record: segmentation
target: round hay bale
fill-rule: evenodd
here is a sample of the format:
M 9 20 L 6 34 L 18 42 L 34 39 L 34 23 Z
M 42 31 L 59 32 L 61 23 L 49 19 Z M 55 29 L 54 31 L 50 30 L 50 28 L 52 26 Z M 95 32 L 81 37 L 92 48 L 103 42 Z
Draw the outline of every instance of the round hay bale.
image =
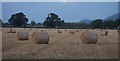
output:
M 86 29 L 86 31 L 89 31 L 89 29 Z
M 28 32 L 17 32 L 17 38 L 20 40 L 28 40 Z
M 120 35 L 120 31 L 118 31 L 118 35 Z
M 40 30 L 37 31 L 47 31 L 42 29 Z
M 50 27 L 49 30 L 52 30 Z
M 79 32 L 79 29 L 76 29 L 76 32 Z
M 102 29 L 96 29 L 96 31 L 100 31 Z
M 58 30 L 57 33 L 62 33 L 62 31 Z
M 40 30 L 43 31 L 45 30 Z
M 98 35 L 97 34 L 92 32 L 84 31 L 81 35 L 81 42 L 84 44 L 96 44 L 97 43 Z
M 32 41 L 33 39 L 34 43 L 41 44 L 48 44 L 49 40 L 49 36 L 47 32 L 45 31 L 37 31 L 39 32 L 34 32 L 32 36 Z
M 120 35 L 120 30 L 118 30 L 118 35 Z
M 37 28 L 37 32 L 39 29 L 40 28 Z
M 102 30 L 101 29 L 97 29 L 98 32 L 102 32 Z
M 58 29 L 57 28 L 57 33 L 62 33 L 62 31 Z
M 64 30 L 67 31 L 67 29 Z
M 106 32 L 101 32 L 101 36 L 108 36 L 108 31 L 104 31 Z
M 11 28 L 10 27 L 10 31 L 9 29 L 7 33 L 16 33 L 16 30 L 15 30 Z
M 14 30 L 11 30 L 11 33 L 16 33 L 16 30 L 12 29 Z
M 0 28 L 0 31 L 2 31 L 2 28 Z
M 72 30 L 69 31 L 70 34 L 74 34 L 74 31 Z
M 32 28 L 29 29 L 32 30 Z
M 109 35 L 108 34 L 108 31 L 105 31 L 105 36 Z

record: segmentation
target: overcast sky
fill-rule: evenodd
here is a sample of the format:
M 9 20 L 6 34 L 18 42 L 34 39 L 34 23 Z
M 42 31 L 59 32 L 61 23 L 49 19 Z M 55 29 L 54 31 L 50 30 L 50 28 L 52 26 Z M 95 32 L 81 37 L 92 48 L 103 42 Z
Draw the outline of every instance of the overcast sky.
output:
M 120 0 L 0 0 L 3 2 L 118 2 Z
M 78 22 L 82 20 L 83 19 L 88 19 L 92 20 L 100 18 L 101 19 L 103 19 L 114 14 L 118 13 L 118 3 L 116 2 L 13 2 L 15 3 L 11 2 L 3 2 L 2 5 L 2 20 L 3 18 L 4 22 L 7 22 L 11 15 L 19 12 L 23 12 L 29 20 L 30 23 L 32 21 L 30 20 L 35 20 L 37 22 L 43 22 L 47 16 L 49 12 L 50 13 L 57 13 L 55 14 L 59 15 L 59 17 L 67 22 Z

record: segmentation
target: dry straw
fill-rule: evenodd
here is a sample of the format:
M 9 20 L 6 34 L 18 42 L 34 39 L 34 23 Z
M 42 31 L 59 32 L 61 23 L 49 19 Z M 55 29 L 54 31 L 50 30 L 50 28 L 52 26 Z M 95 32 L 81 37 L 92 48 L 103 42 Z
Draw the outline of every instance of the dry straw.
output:
M 84 31 L 81 35 L 81 42 L 84 44 L 96 44 L 97 43 L 98 35 L 96 33 L 87 31 Z
M 34 32 L 32 36 L 32 39 L 34 43 L 41 44 L 48 44 L 49 40 L 49 36 L 47 32 L 45 31 L 36 31 L 38 32 Z
M 28 32 L 17 32 L 17 38 L 20 40 L 28 40 L 28 35 L 29 37 Z

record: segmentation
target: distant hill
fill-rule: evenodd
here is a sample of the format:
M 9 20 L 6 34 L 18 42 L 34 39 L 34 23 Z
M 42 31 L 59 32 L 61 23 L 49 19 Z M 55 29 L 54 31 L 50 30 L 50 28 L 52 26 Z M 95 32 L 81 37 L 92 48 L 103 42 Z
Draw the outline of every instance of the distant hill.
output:
M 84 23 L 91 24 L 89 23 L 93 21 L 94 20 L 84 19 L 79 22 Z
M 118 20 L 118 15 L 120 15 L 120 13 L 116 14 L 115 14 L 108 17 L 102 20 L 105 20 L 103 21 L 110 20 L 114 20 L 114 22 L 117 18 Z M 94 20 L 84 19 L 79 22 L 83 23 L 87 23 L 88 24 Z
M 102 20 L 106 20 L 104 21 L 109 20 L 114 20 L 118 19 L 118 15 L 120 15 L 120 12 L 119 14 L 115 14 L 108 17 Z

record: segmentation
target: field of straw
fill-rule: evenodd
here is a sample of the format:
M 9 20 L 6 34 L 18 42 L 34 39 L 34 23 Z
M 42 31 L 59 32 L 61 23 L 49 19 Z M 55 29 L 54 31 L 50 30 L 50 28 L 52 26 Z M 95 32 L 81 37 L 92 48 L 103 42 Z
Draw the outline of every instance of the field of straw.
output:
M 118 34 L 117 30 L 107 30 L 108 32 L 108 36 L 101 36 L 101 32 L 97 30 L 93 29 L 91 29 L 88 31 L 94 32 L 98 34 L 98 40 L 96 44 L 83 44 L 82 45 L 80 36 L 84 29 L 80 30 L 78 31 L 80 32 L 76 32 L 75 29 L 67 29 L 67 31 L 64 29 L 58 29 L 60 30 L 63 32 L 58 34 L 57 29 L 40 29 L 32 28 L 30 31 L 30 28 L 25 28 L 27 29 L 21 28 L 12 28 L 17 31 L 15 32 L 24 31 L 29 33 L 29 37 L 28 40 L 18 40 L 17 37 L 17 33 L 6 33 L 11 29 L 9 28 L 3 28 L 2 31 L 2 58 L 5 59 L 117 59 L 118 57 Z M 32 36 L 33 32 L 37 31 L 41 31 L 39 30 L 44 30 L 48 32 L 49 36 L 49 43 L 47 44 L 37 44 L 32 41 Z M 69 30 L 71 30 L 75 31 L 74 34 L 70 34 Z

